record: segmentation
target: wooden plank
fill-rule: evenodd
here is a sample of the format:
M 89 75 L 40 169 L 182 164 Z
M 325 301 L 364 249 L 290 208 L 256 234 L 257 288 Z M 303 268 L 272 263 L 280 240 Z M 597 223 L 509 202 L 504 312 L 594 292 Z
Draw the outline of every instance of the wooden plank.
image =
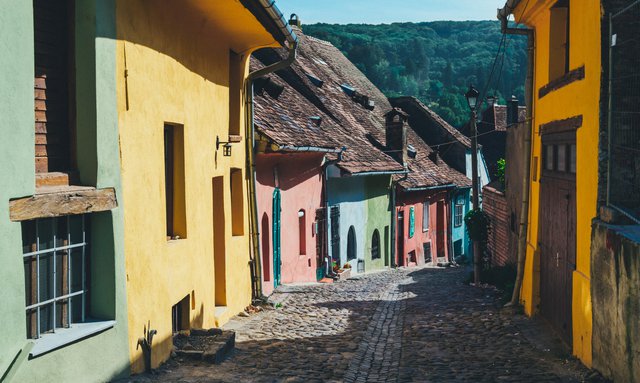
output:
M 581 80 L 585 78 L 585 69 L 584 65 L 580 67 L 575 69 L 568 72 L 564 75 L 559 78 L 552 81 L 540 88 L 538 94 L 539 99 L 554 91 L 566 86 L 574 82 Z
M 35 167 L 36 173 L 43 173 L 48 171 L 48 158 L 46 157 L 36 157 L 35 160 Z
M 568 132 L 574 131 L 582 126 L 583 122 L 583 116 L 581 115 L 576 116 L 561 120 L 555 120 L 545 124 L 540 125 L 539 134 L 540 135 Z
M 9 202 L 10 212 L 10 219 L 13 221 L 19 221 L 30 220 L 38 218 L 46 218 L 98 212 L 114 209 L 117 205 L 115 190 L 114 188 L 97 189 L 72 187 L 65 188 L 53 188 L 54 192 L 42 194 L 37 194 L 32 196 L 12 200 Z

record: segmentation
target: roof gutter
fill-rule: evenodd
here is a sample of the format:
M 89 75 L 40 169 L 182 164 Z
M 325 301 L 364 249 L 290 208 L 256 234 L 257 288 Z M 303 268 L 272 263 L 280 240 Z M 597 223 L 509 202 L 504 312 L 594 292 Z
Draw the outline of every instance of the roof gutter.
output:
M 340 153 L 344 150 L 340 149 L 334 149 L 318 147 L 308 146 L 301 146 L 283 145 L 278 147 L 277 151 L 289 151 L 308 152 L 312 152 L 335 153 Z
M 420 187 L 404 188 L 402 189 L 409 192 L 416 191 L 425 191 L 432 190 L 445 189 L 458 187 L 454 184 L 444 184 L 446 185 L 431 186 L 425 187 Z
M 252 282 L 252 295 L 254 300 L 263 299 L 261 280 L 262 273 L 261 264 L 258 222 L 258 215 L 256 189 L 256 170 L 254 154 L 255 146 L 254 105 L 253 81 L 271 73 L 288 67 L 295 61 L 297 53 L 298 39 L 281 12 L 277 7 L 274 0 L 256 0 L 260 5 L 277 27 L 285 37 L 285 41 L 281 41 L 282 45 L 286 41 L 289 51 L 287 58 L 250 73 L 247 77 L 245 84 L 246 106 L 246 137 L 247 171 L 251 173 L 248 182 L 250 216 L 250 232 L 252 247 L 250 254 L 250 266 Z
M 353 173 L 349 173 L 350 176 L 362 176 L 381 175 L 387 175 L 402 174 L 406 174 L 410 173 L 410 170 L 403 170 L 401 171 L 375 171 L 365 172 Z

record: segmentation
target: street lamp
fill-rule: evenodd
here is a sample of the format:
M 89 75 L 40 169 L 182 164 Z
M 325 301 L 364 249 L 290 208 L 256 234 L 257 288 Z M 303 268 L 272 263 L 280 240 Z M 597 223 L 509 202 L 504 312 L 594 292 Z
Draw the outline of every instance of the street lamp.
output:
M 471 110 L 470 122 L 469 120 L 470 127 L 472 158 L 472 202 L 473 210 L 477 212 L 479 209 L 479 190 L 478 167 L 478 152 L 476 118 L 476 110 L 479 96 L 479 92 L 471 84 L 465 96 L 465 97 Z M 473 244 L 474 276 L 474 282 L 477 287 L 480 283 L 480 246 L 478 241 L 474 239 Z
M 472 111 L 475 111 L 477 104 L 477 99 L 478 101 L 479 94 L 478 90 L 473 87 L 473 85 L 470 85 L 468 90 L 465 95 L 465 97 L 467 100 L 469 106 Z

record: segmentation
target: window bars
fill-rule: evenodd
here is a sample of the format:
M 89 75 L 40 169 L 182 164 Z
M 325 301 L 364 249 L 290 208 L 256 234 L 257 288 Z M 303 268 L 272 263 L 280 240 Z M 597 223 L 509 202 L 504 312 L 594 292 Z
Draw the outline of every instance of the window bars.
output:
M 45 333 L 55 333 L 57 328 L 69 328 L 71 324 L 85 321 L 87 301 L 86 275 L 87 263 L 87 242 L 84 215 L 26 221 L 22 223 L 23 249 L 23 256 L 25 275 L 25 289 L 26 321 L 28 338 L 35 339 L 39 338 Z
M 636 65 L 640 60 L 640 38 L 638 33 L 640 29 L 640 0 L 638 0 L 616 13 L 611 14 L 609 20 L 609 88 L 608 111 L 608 153 L 609 157 L 607 167 L 607 205 L 615 209 L 634 221 L 640 224 L 640 112 L 637 107 L 640 103 L 640 71 Z

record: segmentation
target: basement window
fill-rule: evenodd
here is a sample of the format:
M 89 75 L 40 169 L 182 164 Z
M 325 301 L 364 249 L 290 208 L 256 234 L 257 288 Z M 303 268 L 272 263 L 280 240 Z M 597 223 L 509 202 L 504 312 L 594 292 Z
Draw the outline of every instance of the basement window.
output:
M 189 329 L 189 317 L 190 297 L 191 296 L 187 295 L 179 302 L 172 307 L 172 329 L 173 335 L 181 331 Z
M 184 149 L 184 129 L 181 125 L 164 124 L 164 162 L 165 184 L 166 218 L 166 232 L 167 240 L 174 240 L 187 238 L 186 221 L 185 180 Z
M 559 0 L 550 10 L 549 55 L 549 81 L 556 80 L 569 72 L 569 36 L 570 32 L 569 23 L 569 0 Z

